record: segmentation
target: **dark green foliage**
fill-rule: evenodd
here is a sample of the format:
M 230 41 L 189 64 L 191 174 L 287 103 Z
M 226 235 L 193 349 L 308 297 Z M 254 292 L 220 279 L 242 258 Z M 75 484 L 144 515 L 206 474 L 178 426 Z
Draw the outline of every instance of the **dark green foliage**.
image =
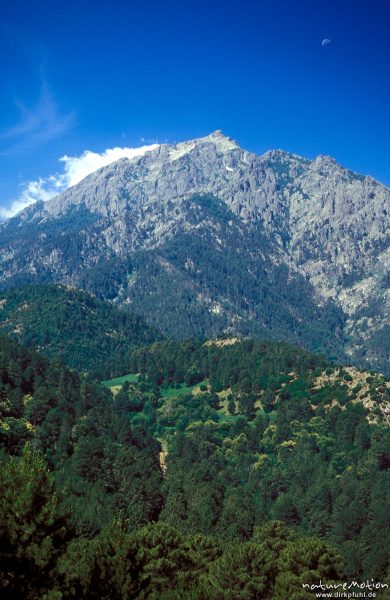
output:
M 58 555 L 61 538 L 65 538 L 65 528 L 58 514 L 58 503 L 53 483 L 41 454 L 26 447 L 20 458 L 12 457 L 7 459 L 4 453 L 0 455 L 0 583 L 1 597 L 17 600 L 21 598 L 29 598 L 31 590 L 38 590 L 45 587 L 45 578 L 49 577 L 50 570 Z
M 162 401 L 156 416 L 155 431 L 169 442 L 168 468 L 164 484 L 166 498 L 161 518 L 189 533 L 214 531 L 221 538 L 232 541 L 249 539 L 255 526 L 270 518 L 280 519 L 310 536 L 318 536 L 336 543 L 346 561 L 348 574 L 369 573 L 374 577 L 383 572 L 390 555 L 390 544 L 386 541 L 379 551 L 381 532 L 387 527 L 385 489 L 390 490 L 389 470 L 390 458 L 383 445 L 387 435 L 387 426 L 368 424 L 366 410 L 361 403 L 352 404 L 358 390 L 347 372 L 327 365 L 323 359 L 283 344 L 242 341 L 230 345 L 206 344 L 199 342 L 166 342 L 134 352 L 130 359 L 132 370 L 142 372 L 148 381 L 172 386 L 184 380 L 187 365 L 208 380 L 212 390 L 229 390 L 225 409 L 206 392 Z M 373 376 L 368 379 L 371 397 L 379 403 L 387 401 L 388 389 L 383 379 Z M 363 516 L 376 505 L 377 535 Z M 381 482 L 378 490 L 366 485 L 367 479 Z M 314 383 L 321 373 L 326 377 L 321 387 Z
M 388 382 L 373 373 L 366 379 L 370 397 L 377 405 L 376 423 L 357 398 L 353 379 L 347 372 L 327 364 L 324 359 L 282 344 L 248 340 L 224 345 L 192 341 L 157 343 L 128 354 L 129 367 L 140 377 L 123 377 L 123 387 L 115 396 L 86 377 L 54 365 L 6 338 L 0 338 L 0 441 L 4 450 L 0 475 L 1 544 L 2 558 L 1 589 L 5 598 L 35 600 L 62 600 L 70 598 L 197 600 L 311 598 L 304 585 L 344 578 L 383 578 L 389 566 L 390 431 L 381 414 L 388 397 Z
M 329 583 L 337 581 L 340 577 L 342 560 L 335 549 L 315 538 L 305 537 L 288 542 L 278 557 L 279 573 L 276 578 L 272 600 L 284 600 L 288 598 L 292 600 L 302 600 L 306 598 L 310 600 L 313 596 L 309 586 L 313 584 L 317 584 L 321 581 Z
M 259 547 L 253 543 L 249 542 L 245 544 L 235 544 L 228 547 L 221 558 L 214 562 L 211 566 L 209 572 L 202 582 L 205 589 L 204 594 L 206 598 L 218 600 L 254 600 L 257 598 L 264 598 L 267 590 L 267 572 L 264 562 L 264 558 Z
M 317 368 L 326 368 L 326 360 L 320 356 L 311 354 L 283 343 L 247 340 L 242 340 L 230 345 L 222 346 L 213 343 L 205 344 L 200 341 L 192 340 L 179 343 L 168 341 L 155 344 L 149 347 L 134 351 L 129 357 L 129 371 L 140 372 L 158 384 L 165 383 L 184 383 L 188 365 L 197 375 L 197 380 L 209 378 L 213 391 L 220 391 L 228 387 L 245 392 L 255 392 L 279 389 L 283 383 L 289 382 L 290 378 L 286 373 L 293 371 L 301 375 Z M 304 397 L 305 389 L 301 389 L 300 395 Z
M 137 598 L 147 582 L 147 575 L 141 574 L 143 563 L 143 557 L 138 545 L 131 537 L 127 535 L 120 523 L 114 522 L 92 539 L 76 539 L 68 545 L 66 551 L 60 558 L 57 565 L 57 573 L 58 587 L 64 591 L 64 597 L 79 599 L 83 598 L 101 600 L 117 600 Z
M 63 495 L 62 507 L 72 515 L 71 519 L 77 531 L 90 534 L 98 531 L 117 514 L 122 514 L 130 529 L 156 519 L 159 513 L 162 501 L 160 489 L 161 477 L 157 456 L 160 445 L 145 429 L 142 423 L 129 423 L 126 413 L 112 402 L 111 393 L 74 372 L 58 367 L 54 367 L 34 352 L 25 350 L 9 339 L 0 337 L 0 395 L 4 397 L 0 414 L 0 445 L 8 454 L 20 454 L 24 443 L 29 440 L 37 448 L 41 450 L 54 473 L 54 478 Z
M 105 374 L 112 376 L 126 368 L 125 355 L 135 347 L 161 339 L 161 335 L 146 324 L 142 318 L 118 309 L 110 304 L 99 300 L 90 295 L 68 287 L 51 285 L 40 285 L 8 290 L 0 298 L 2 308 L 0 312 L 0 332 L 10 334 L 22 344 L 37 348 L 49 358 L 62 361 L 67 366 L 83 371 L 98 371 L 101 378 Z

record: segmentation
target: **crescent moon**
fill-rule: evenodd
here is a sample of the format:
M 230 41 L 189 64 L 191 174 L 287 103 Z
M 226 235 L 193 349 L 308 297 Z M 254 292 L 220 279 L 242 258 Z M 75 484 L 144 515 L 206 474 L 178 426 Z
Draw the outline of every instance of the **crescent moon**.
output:
M 329 45 L 331 42 L 332 41 L 328 38 L 324 38 L 321 43 L 321 44 L 323 47 Z

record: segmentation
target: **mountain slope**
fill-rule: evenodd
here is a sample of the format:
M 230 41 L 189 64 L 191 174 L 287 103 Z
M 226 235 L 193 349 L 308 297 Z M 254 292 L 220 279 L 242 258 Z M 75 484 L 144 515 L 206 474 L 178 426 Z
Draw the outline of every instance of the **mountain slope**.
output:
M 390 467 L 389 382 L 381 376 L 333 366 L 323 358 L 282 343 L 232 339 L 190 342 L 167 341 L 133 351 L 130 364 L 140 379 L 127 384 L 114 396 L 85 377 L 44 360 L 41 356 L 0 335 L 0 503 L 3 543 L 0 548 L 3 587 L 7 592 L 31 564 L 29 581 L 42 577 L 42 565 L 47 565 L 43 582 L 63 591 L 64 574 L 78 573 L 85 585 L 105 556 L 133 579 L 134 551 L 112 550 L 119 531 L 131 533 L 148 524 L 153 528 L 140 558 L 149 550 L 155 560 L 143 582 L 153 580 L 154 572 L 160 585 L 162 556 L 170 567 L 164 573 L 173 573 L 171 554 L 188 573 L 182 580 L 191 583 L 200 566 L 199 561 L 188 562 L 188 552 L 177 554 L 177 534 L 195 536 L 193 544 L 204 550 L 206 562 L 213 562 L 212 539 L 240 555 L 236 545 L 256 540 L 258 527 L 292 528 L 296 535 L 313 536 L 336 547 L 343 558 L 343 580 L 385 579 L 390 557 L 389 512 Z M 99 561 L 84 560 L 88 542 L 104 529 L 111 546 L 98 549 Z M 79 545 L 69 545 L 69 564 L 54 574 L 54 563 L 75 535 Z M 267 556 L 275 546 L 275 535 L 268 545 L 258 556 Z M 74 597 L 75 576 L 69 577 L 68 597 Z M 59 530 L 52 528 L 54 507 L 58 507 Z M 318 576 L 312 553 L 303 553 Z M 56 545 L 48 543 L 49 534 L 59 540 Z M 166 522 L 178 529 L 167 533 Z M 164 465 L 157 459 L 164 448 Z M 153 596 L 161 597 L 161 584 Z M 255 574 L 264 573 L 261 563 Z M 280 598 L 292 597 L 287 590 Z M 126 592 L 115 597 L 129 598 Z M 51 468 L 51 478 L 43 458 Z M 270 563 L 275 571 L 274 554 Z M 42 598 L 41 592 L 29 597 Z M 222 585 L 230 579 L 227 572 Z M 18 592 L 10 597 L 24 597 Z
M 281 338 L 340 357 L 348 356 L 352 362 L 388 372 L 390 353 L 387 340 L 390 299 L 388 276 L 390 268 L 390 191 L 371 178 L 358 175 L 344 169 L 329 157 L 321 156 L 312 161 L 280 151 L 272 151 L 260 156 L 247 152 L 219 131 L 207 137 L 171 146 L 163 145 L 139 158 L 120 160 L 98 171 L 49 202 L 33 205 L 0 227 L 1 266 L 0 281 L 3 287 L 39 281 L 58 281 L 87 289 L 106 299 L 114 300 L 123 306 L 132 306 L 150 322 L 161 326 L 165 333 L 176 336 L 233 334 Z
M 58 285 L 35 285 L 10 290 L 0 294 L 0 334 L 9 334 L 20 343 L 38 349 L 51 359 L 62 360 L 65 365 L 82 371 L 86 370 L 109 374 L 123 371 L 126 367 L 125 356 L 131 349 L 161 339 L 161 335 L 155 330 L 147 325 L 141 317 L 119 310 L 110 304 L 99 300 L 84 292 Z

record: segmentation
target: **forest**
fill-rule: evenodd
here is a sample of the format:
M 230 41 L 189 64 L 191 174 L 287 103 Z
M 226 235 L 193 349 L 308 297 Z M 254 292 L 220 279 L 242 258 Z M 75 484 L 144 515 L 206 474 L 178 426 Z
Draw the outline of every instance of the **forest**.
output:
M 121 311 L 110 303 L 101 301 L 89 294 L 69 286 L 49 284 L 47 285 L 32 285 L 0 291 L 0 333 L 9 335 L 27 347 L 36 348 L 47 357 L 79 371 L 93 373 L 98 377 L 111 376 L 122 372 L 125 367 L 125 355 L 136 347 L 151 343 L 162 338 L 161 334 L 155 329 L 151 327 L 139 316 L 129 312 Z
M 102 384 L 94 375 L 67 368 L 4 336 L 0 338 L 0 439 L 1 449 L 0 490 L 0 587 L 3 598 L 56 599 L 74 598 L 264 599 L 313 598 L 313 594 L 302 586 L 323 580 L 331 583 L 348 579 L 386 581 L 390 552 L 390 432 L 388 426 L 390 383 L 382 376 L 331 364 L 326 359 L 283 343 L 228 339 L 217 341 L 156 341 L 126 354 L 127 370 L 134 375 L 120 385 Z

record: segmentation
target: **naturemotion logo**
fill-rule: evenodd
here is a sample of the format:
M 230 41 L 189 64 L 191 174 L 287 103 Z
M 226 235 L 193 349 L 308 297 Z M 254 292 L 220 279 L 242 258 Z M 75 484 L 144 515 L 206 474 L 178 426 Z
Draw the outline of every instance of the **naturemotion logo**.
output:
M 321 580 L 317 583 L 309 584 L 302 584 L 302 588 L 315 592 L 315 597 L 324 598 L 376 598 L 378 592 L 389 587 L 388 583 L 383 583 L 372 579 L 360 582 L 354 580 L 349 582 L 340 582 L 328 583 Z

